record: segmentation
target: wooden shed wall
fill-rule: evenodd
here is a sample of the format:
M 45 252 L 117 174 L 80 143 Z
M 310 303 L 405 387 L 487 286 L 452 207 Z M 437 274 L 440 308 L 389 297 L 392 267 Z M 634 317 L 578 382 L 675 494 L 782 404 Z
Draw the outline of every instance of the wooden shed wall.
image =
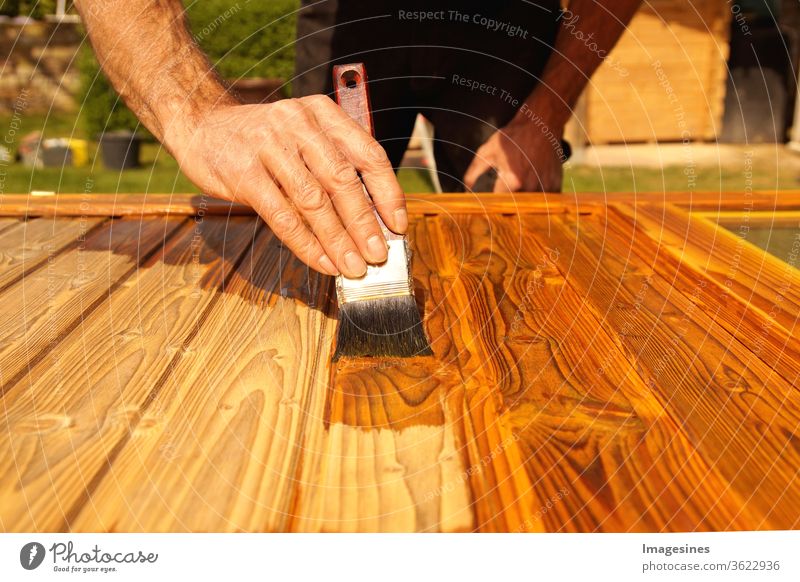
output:
M 576 121 L 581 125 L 588 141 L 595 143 L 712 140 L 721 129 L 726 83 L 731 13 L 727 3 L 720 0 L 649 0 L 640 10 L 619 42 L 594 77 L 586 93 Z

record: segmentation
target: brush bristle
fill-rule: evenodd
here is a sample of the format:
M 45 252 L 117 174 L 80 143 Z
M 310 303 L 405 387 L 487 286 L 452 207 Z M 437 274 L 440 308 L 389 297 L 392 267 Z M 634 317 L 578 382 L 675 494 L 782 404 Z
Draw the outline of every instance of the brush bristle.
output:
M 416 301 L 412 295 L 401 296 L 360 301 L 347 302 L 340 305 L 336 350 L 333 358 L 334 362 L 343 357 L 371 356 L 376 357 L 408 357 L 432 355 L 432 350 L 424 332 Z

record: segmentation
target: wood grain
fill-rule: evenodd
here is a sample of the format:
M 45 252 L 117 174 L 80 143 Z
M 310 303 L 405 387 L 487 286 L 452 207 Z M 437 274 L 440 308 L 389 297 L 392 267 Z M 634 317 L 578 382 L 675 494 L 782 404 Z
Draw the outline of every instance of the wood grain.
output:
M 418 215 L 443 214 L 546 214 L 578 209 L 588 212 L 594 212 L 597 206 L 620 203 L 636 203 L 673 204 L 688 210 L 715 213 L 725 209 L 746 207 L 754 211 L 800 211 L 800 190 L 785 190 L 781 191 L 753 191 L 744 195 L 733 192 L 639 192 L 634 195 L 628 193 L 606 192 L 573 194 L 541 193 L 406 193 L 409 213 Z M 82 194 L 61 193 L 43 197 L 20 194 L 11 194 L 0 197 L 0 217 L 33 217 L 37 216 L 88 217 L 174 215 L 180 216 L 213 215 L 255 215 L 254 210 L 247 206 L 235 204 L 206 195 L 181 193 L 165 194 L 97 194 L 87 197 Z
M 786 263 L 748 244 L 745 230 L 742 237 L 719 229 L 705 221 L 672 206 L 661 207 L 617 205 L 611 210 L 645 233 L 633 249 L 651 268 L 659 270 L 674 288 L 694 297 L 699 307 L 735 337 L 749 350 L 791 383 L 800 377 L 800 344 L 796 332 L 800 309 L 800 295 L 797 291 L 800 275 L 788 256 Z
M 475 529 L 486 531 L 542 531 L 542 523 L 538 512 L 546 500 L 539 501 L 522 463 L 522 455 L 508 416 L 504 413 L 494 377 L 486 372 L 480 362 L 490 367 L 499 360 L 475 336 L 475 327 L 467 322 L 479 322 L 469 310 L 474 299 L 465 288 L 458 286 L 458 266 L 478 261 L 484 256 L 483 238 L 475 249 L 466 245 L 479 239 L 471 235 L 454 236 L 442 226 L 448 220 L 438 217 L 427 217 L 421 222 L 416 239 L 419 243 L 418 258 L 438 275 L 431 275 L 431 294 L 439 309 L 444 309 L 452 343 L 440 358 L 457 365 L 463 384 L 463 394 L 453 404 L 460 413 L 459 443 L 464 459 L 465 472 L 472 493 L 475 516 Z
M 724 483 L 703 462 L 650 395 L 635 367 L 625 359 L 620 343 L 606 333 L 586 302 L 567 282 L 562 273 L 567 262 L 561 248 L 544 245 L 548 234 L 526 222 L 508 218 L 497 221 L 497 229 L 510 248 L 521 248 L 527 277 L 507 277 L 497 283 L 512 301 L 498 303 L 510 331 L 506 340 L 512 351 L 525 354 L 519 361 L 529 360 L 527 352 L 539 352 L 538 365 L 519 366 L 530 378 L 505 397 L 531 454 L 530 471 L 544 477 L 548 472 L 571 484 L 571 494 L 549 517 L 550 529 L 574 531 L 619 530 L 659 531 L 691 526 L 696 529 L 724 529 L 735 527 L 737 502 L 726 494 L 714 498 L 697 482 L 707 480 L 711 490 L 725 491 Z M 597 503 L 604 505 L 609 514 L 597 514 Z M 565 510 L 572 511 L 558 522 L 554 519 Z M 551 464 L 544 464 L 533 455 L 545 458 Z
M 39 269 L 0 292 L 0 299 L 7 313 L 0 323 L 0 369 L 2 373 L 0 393 L 4 393 L 18 382 L 24 380 L 29 368 L 43 359 L 63 376 L 70 368 L 71 362 L 60 360 L 61 340 L 115 289 L 136 271 L 139 262 L 157 250 L 181 222 L 178 218 L 161 217 L 145 221 L 129 218 L 106 222 L 86 237 L 85 241 L 64 253 L 53 257 L 46 269 Z
M 643 204 L 634 208 L 628 205 L 617 205 L 617 210 L 647 230 L 647 238 L 654 240 L 665 250 L 680 254 L 678 258 L 684 263 L 701 272 L 702 276 L 713 281 L 728 295 L 767 316 L 787 334 L 791 334 L 800 316 L 800 272 L 796 269 L 800 262 L 800 256 L 786 257 L 782 260 L 762 251 L 747 241 L 747 234 L 751 225 L 746 216 L 735 232 L 720 228 L 704 218 L 691 216 L 683 210 L 670 206 L 659 207 Z
M 756 209 L 800 209 L 800 193 L 644 195 L 425 195 L 410 198 L 414 280 L 434 358 L 330 360 L 337 313 L 331 279 L 309 271 L 286 250 L 247 208 L 180 195 L 0 197 L 0 246 L 0 296 L 7 310 L 0 326 L 0 369 L 3 379 L 0 442 L 0 531 L 584 531 L 698 531 L 797 528 L 800 511 L 797 436 L 800 419 L 797 270 L 691 211 L 732 213 L 746 203 Z
M 296 531 L 469 531 L 474 527 L 462 455 L 457 448 L 456 430 L 460 414 L 458 407 L 451 404 L 463 394 L 458 368 L 444 359 L 451 346 L 443 309 L 434 303 L 431 293 L 425 293 L 426 328 L 436 357 L 378 360 L 366 358 L 344 359 L 333 365 L 325 408 L 324 425 L 314 423 L 304 446 L 306 454 L 300 479 L 300 495 L 292 512 L 297 516 L 290 526 Z M 414 277 L 426 289 L 429 275 L 423 262 L 416 261 Z
M 718 469 L 751 512 L 762 516 L 762 527 L 794 528 L 800 514 L 796 475 L 797 451 L 792 445 L 799 424 L 796 389 L 751 353 L 698 306 L 695 298 L 674 291 L 669 281 L 656 272 L 651 272 L 632 250 L 638 242 L 634 231 L 620 223 L 614 232 L 595 221 L 575 218 L 550 221 L 549 243 L 565 248 L 570 259 L 567 277 L 579 293 L 590 298 L 594 309 L 603 324 L 619 337 L 630 361 L 634 361 L 653 395 L 710 465 Z M 531 221 L 546 226 L 534 216 Z
M 0 218 L 0 236 L 7 231 L 16 227 L 20 225 L 23 221 L 17 217 L 11 218 Z
M 119 531 L 262 531 L 284 530 L 292 495 L 292 477 L 297 467 L 306 423 L 321 422 L 327 373 L 320 359 L 320 346 L 325 346 L 327 359 L 333 321 L 322 310 L 329 308 L 330 279 L 310 273 L 263 229 L 225 286 L 224 294 L 211 306 L 196 333 L 183 345 L 184 356 L 170 367 L 170 376 L 151 402 L 139 428 L 120 451 L 116 461 L 98 485 L 84 511 L 71 524 L 75 530 L 108 529 Z
M 525 463 L 535 497 L 543 502 L 564 491 L 563 498 L 543 515 L 548 531 L 634 530 L 655 531 L 684 528 L 711 529 L 745 528 L 748 522 L 738 515 L 739 499 L 727 491 L 727 484 L 701 459 L 651 395 L 634 367 L 626 360 L 619 345 L 608 336 L 585 303 L 566 282 L 558 267 L 566 264 L 560 249 L 546 246 L 547 233 L 518 218 L 457 217 L 449 227 L 437 219 L 437 230 L 469 234 L 463 238 L 473 242 L 465 251 L 462 269 L 452 287 L 466 292 L 463 336 L 474 334 L 465 349 L 475 353 L 472 375 L 484 374 L 483 384 L 497 387 Z M 476 329 L 472 321 L 491 322 Z M 475 246 L 474 241 L 484 241 L 484 247 Z M 710 489 L 697 484 L 705 480 Z
M 5 195 L 0 198 L 0 216 L 87 216 L 115 217 L 151 215 L 229 215 L 254 214 L 253 210 L 247 206 L 235 204 L 208 196 L 197 194 L 95 194 L 89 196 L 76 193 L 61 193 L 48 196 L 35 196 L 23 194 L 15 194 Z
M 148 409 L 155 396 L 168 380 L 168 375 L 177 360 L 187 352 L 184 344 L 201 324 L 205 309 L 220 296 L 222 280 L 252 239 L 255 223 L 252 218 L 184 223 L 173 239 L 160 252 L 152 254 L 111 298 L 83 317 L 81 322 L 62 342 L 57 367 L 46 357 L 26 375 L 25 382 L 11 388 L 4 398 L 2 449 L 13 444 L 14 455 L 0 464 L 4 516 L 10 514 L 21 527 L 43 531 L 68 530 L 79 506 L 83 508 L 98 479 L 104 475 L 123 442 L 161 420 Z
M 7 225 L 0 233 L 0 291 L 4 289 L 40 268 L 69 246 L 78 246 L 89 232 L 105 219 L 96 217 L 88 217 L 82 220 L 74 220 L 67 218 L 42 218 L 25 221 L 13 219 L 5 219 L 2 224 Z
M 785 210 L 778 213 L 745 209 L 738 210 L 698 211 L 691 213 L 696 217 L 706 218 L 714 223 L 728 228 L 737 229 L 744 224 L 748 224 L 756 228 L 774 228 L 797 227 L 800 222 L 800 211 L 794 210 Z

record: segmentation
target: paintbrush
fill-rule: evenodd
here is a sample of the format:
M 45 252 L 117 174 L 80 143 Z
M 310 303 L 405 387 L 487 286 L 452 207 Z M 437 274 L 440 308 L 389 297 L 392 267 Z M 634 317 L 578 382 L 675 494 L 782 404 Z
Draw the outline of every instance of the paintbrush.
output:
M 415 299 L 411 269 L 411 252 L 407 238 L 388 229 L 373 205 L 373 210 L 387 241 L 388 259 L 380 265 L 369 265 L 364 276 L 353 280 L 340 275 L 336 277 L 336 289 L 339 306 L 339 321 L 334 362 L 343 357 L 373 356 L 378 357 L 409 357 L 434 354 L 424 332 L 420 315 Z M 333 66 L 334 84 L 337 102 L 347 114 L 374 136 L 367 86 L 366 70 L 363 63 Z M 372 202 L 365 188 L 364 195 Z

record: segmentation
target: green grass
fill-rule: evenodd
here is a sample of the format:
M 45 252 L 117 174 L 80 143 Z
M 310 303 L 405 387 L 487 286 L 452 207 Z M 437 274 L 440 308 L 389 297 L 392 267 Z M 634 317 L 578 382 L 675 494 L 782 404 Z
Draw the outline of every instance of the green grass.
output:
M 565 171 L 563 190 L 567 192 L 658 192 L 681 191 L 744 191 L 748 186 L 754 189 L 793 189 L 800 188 L 800 175 L 790 170 L 780 169 L 776 174 L 774 165 L 759 173 L 754 167 L 751 177 L 746 178 L 741 167 L 698 167 L 694 169 L 693 182 L 685 175 L 683 166 L 669 166 L 662 169 L 635 167 L 609 167 L 599 168 L 583 166 L 573 166 Z
M 90 164 L 81 168 L 31 168 L 15 163 L 0 169 L 0 175 L 6 174 L 1 193 L 27 193 L 33 190 L 40 190 L 73 193 L 91 192 L 142 193 L 196 192 L 197 188 L 180 172 L 174 159 L 155 143 L 143 143 L 142 148 L 142 168 L 122 172 L 103 168 L 96 143 L 90 143 Z M 63 115 L 46 116 L 25 114 L 19 121 L 20 128 L 8 144 L 5 140 L 12 122 L 10 116 L 0 117 L 0 142 L 7 146 L 15 154 L 19 138 L 33 131 L 41 131 L 44 138 L 61 137 L 87 138 L 83 124 L 73 116 Z M 426 172 L 403 168 L 398 175 L 405 190 L 409 192 L 432 192 L 432 185 Z
M 43 168 L 35 169 L 17 164 L 6 168 L 5 193 L 25 193 L 35 190 L 41 190 L 71 193 L 94 192 L 144 193 L 175 192 L 193 192 L 198 191 L 179 170 L 176 161 L 156 144 L 142 144 L 142 156 L 143 166 L 137 169 L 122 171 L 103 169 L 100 159 L 95 157 L 96 146 L 90 147 L 91 155 L 96 161 L 82 168 Z
M 48 168 L 32 169 L 15 163 L 5 168 L 4 193 L 26 193 L 32 190 L 46 190 L 60 192 L 85 192 L 149 193 L 196 192 L 196 188 L 178 169 L 176 162 L 155 144 L 144 144 L 142 152 L 143 168 L 121 172 L 103 168 L 99 160 L 83 168 Z M 669 167 L 659 170 L 636 168 L 590 168 L 578 167 L 565 171 L 564 192 L 640 192 L 685 191 L 690 189 L 682 167 Z M 693 191 L 742 191 L 748 186 L 740 171 L 714 168 L 696 181 Z M 399 180 L 405 191 L 411 193 L 432 192 L 432 187 L 426 171 L 412 169 L 400 169 Z M 800 187 L 797 177 L 790 176 L 780 180 L 773 175 L 753 176 L 752 189 L 787 189 Z
M 142 150 L 143 168 L 123 172 L 105 169 L 97 156 L 97 146 L 93 143 L 90 149 L 91 163 L 83 168 L 51 168 L 33 169 L 14 163 L 0 169 L 2 193 L 26 193 L 32 190 L 45 190 L 63 192 L 167 193 L 172 192 L 194 192 L 198 190 L 180 172 L 175 161 L 155 143 L 144 143 Z M 695 190 L 728 191 L 744 190 L 748 185 L 740 167 L 723 168 L 713 167 L 695 169 L 694 185 L 690 184 L 682 166 L 668 167 L 661 169 L 621 167 L 595 168 L 574 165 L 565 171 L 564 192 L 654 192 Z M 10 116 L 0 117 L 0 142 L 10 146 L 13 154 L 19 137 L 33 131 L 42 131 L 45 138 L 71 136 L 86 139 L 84 125 L 73 116 L 63 114 L 50 116 L 24 114 L 18 123 L 20 127 L 10 145 L 6 143 L 11 122 Z M 760 172 L 754 167 L 750 185 L 754 189 L 783 189 L 800 187 L 800 178 L 796 171 L 779 168 L 776 174 L 774 165 Z M 403 168 L 398 175 L 404 190 L 411 193 L 433 191 L 427 172 Z

